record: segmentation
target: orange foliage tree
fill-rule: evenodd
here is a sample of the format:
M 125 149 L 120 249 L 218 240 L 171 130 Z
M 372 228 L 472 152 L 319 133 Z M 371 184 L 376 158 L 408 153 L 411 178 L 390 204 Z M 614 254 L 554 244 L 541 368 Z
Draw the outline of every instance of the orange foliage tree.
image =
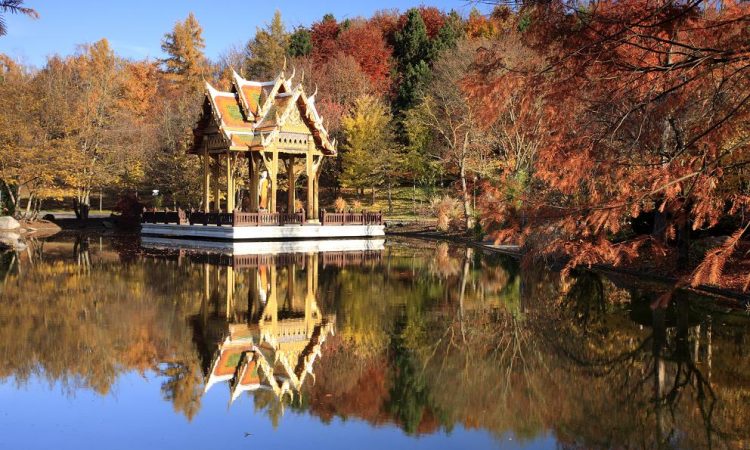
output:
M 511 97 L 542 90 L 546 104 L 538 111 L 549 130 L 536 151 L 529 188 L 516 205 L 504 204 L 496 186 L 489 186 L 483 207 L 486 217 L 485 223 L 496 231 L 512 229 L 514 238 L 544 252 L 571 256 L 569 264 L 618 263 L 637 254 L 644 244 L 661 249 L 676 248 L 678 267 L 688 267 L 690 232 L 715 227 L 721 218 L 730 218 L 735 234 L 707 256 L 692 275 L 692 283 L 719 282 L 722 270 L 748 227 L 747 208 L 750 204 L 746 168 L 750 161 L 746 126 L 750 111 L 750 39 L 750 7 L 746 3 L 693 1 L 656 3 L 637 0 L 621 2 L 604 1 L 580 10 L 560 1 L 542 5 L 530 4 L 519 9 L 514 25 L 522 34 L 522 45 L 545 59 L 540 68 L 510 64 L 499 47 L 485 53 L 468 88 L 482 105 L 489 124 L 506 113 Z M 632 218 L 651 217 L 652 234 L 634 236 L 623 228 Z

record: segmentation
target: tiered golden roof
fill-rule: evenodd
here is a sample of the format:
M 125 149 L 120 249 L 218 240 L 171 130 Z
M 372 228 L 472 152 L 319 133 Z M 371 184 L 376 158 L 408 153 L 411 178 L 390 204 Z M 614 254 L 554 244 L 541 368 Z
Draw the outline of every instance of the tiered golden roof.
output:
M 304 145 L 307 133 L 313 136 L 315 147 L 325 155 L 336 155 L 336 139 L 330 139 L 315 105 L 315 94 L 307 96 L 301 83 L 294 84 L 294 71 L 288 78 L 282 70 L 274 80 L 264 82 L 247 80 L 233 71 L 232 88 L 230 92 L 217 90 L 210 83 L 206 82 L 206 102 L 204 106 L 204 122 L 207 116 L 212 117 L 222 139 L 221 143 L 203 142 L 210 134 L 197 131 L 195 137 L 192 153 L 199 153 L 204 148 L 219 145 L 234 151 L 262 151 L 278 140 L 289 140 L 288 144 L 295 144 L 294 140 L 298 139 Z M 206 127 L 198 127 L 198 131 Z

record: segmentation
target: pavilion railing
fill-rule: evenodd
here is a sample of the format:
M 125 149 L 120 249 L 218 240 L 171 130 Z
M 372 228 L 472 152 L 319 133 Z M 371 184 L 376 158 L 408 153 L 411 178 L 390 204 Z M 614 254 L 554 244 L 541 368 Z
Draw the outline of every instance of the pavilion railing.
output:
M 322 225 L 382 225 L 383 221 L 382 214 L 381 212 L 369 212 L 363 211 L 358 213 L 356 212 L 340 212 L 330 213 L 323 210 L 320 214 L 320 220 Z
M 179 209 L 178 211 L 147 211 L 142 214 L 142 223 L 165 224 L 177 224 L 231 226 L 239 227 L 252 226 L 276 226 L 302 224 L 306 222 L 305 211 L 293 213 L 247 212 L 235 211 L 231 213 L 203 212 L 187 212 Z M 319 218 L 321 225 L 383 225 L 382 212 L 342 212 L 330 213 L 322 210 Z
M 234 222 L 234 226 L 277 226 L 293 224 L 303 224 L 305 221 L 305 216 L 304 212 L 292 213 L 279 213 L 259 212 L 255 213 L 249 212 L 242 212 L 236 211 L 233 212 Z

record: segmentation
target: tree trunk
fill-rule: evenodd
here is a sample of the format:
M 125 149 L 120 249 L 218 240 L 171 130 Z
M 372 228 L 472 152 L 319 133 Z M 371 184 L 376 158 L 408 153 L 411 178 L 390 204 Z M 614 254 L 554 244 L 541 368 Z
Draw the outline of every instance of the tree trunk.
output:
M 374 206 L 375 200 L 375 188 L 373 185 L 371 188 L 371 206 Z
M 474 223 L 473 214 L 471 206 L 471 196 L 468 190 L 466 179 L 465 163 L 463 159 L 460 162 L 460 176 L 462 195 L 463 205 L 465 217 L 465 223 L 467 231 L 471 231 L 474 227 Z
M 389 181 L 387 185 L 388 192 L 387 190 L 388 198 L 388 213 L 391 214 L 393 213 L 392 192 L 392 184 L 390 180 Z
M 690 203 L 688 202 L 682 215 L 677 222 L 677 245 L 678 249 L 677 270 L 683 270 L 690 267 L 690 254 L 691 226 L 689 218 L 690 210 Z
M 17 209 L 18 205 L 18 200 L 17 191 L 15 194 L 11 187 L 7 182 L 0 180 L 5 188 L 5 192 L 6 192 L 10 201 L 6 203 L 9 205 L 7 214 L 10 216 L 14 215 Z M 2 215 L 2 206 L 2 202 L 0 202 L 0 215 Z
M 415 215 L 417 214 L 416 197 L 416 179 L 413 179 L 413 190 L 412 194 L 413 206 L 413 211 Z
M 78 194 L 74 201 L 74 211 L 77 219 L 82 227 L 86 227 L 89 215 L 90 205 L 90 190 L 88 189 L 78 190 Z
M 34 199 L 34 195 L 30 191 L 27 201 L 27 203 L 25 211 L 23 215 L 23 218 L 28 220 L 32 209 L 31 209 Z

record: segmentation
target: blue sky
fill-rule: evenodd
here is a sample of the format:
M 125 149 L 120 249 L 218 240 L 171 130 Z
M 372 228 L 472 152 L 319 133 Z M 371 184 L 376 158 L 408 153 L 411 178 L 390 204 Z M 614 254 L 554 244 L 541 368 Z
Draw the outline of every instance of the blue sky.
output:
M 287 26 L 309 25 L 327 13 L 332 13 L 339 19 L 370 15 L 376 10 L 396 8 L 402 11 L 410 7 L 425 4 L 447 10 L 454 9 L 466 15 L 472 6 L 468 0 L 351 0 L 319 1 L 287 0 L 278 1 L 220 0 L 26 0 L 24 5 L 36 9 L 41 16 L 37 21 L 26 17 L 5 15 L 9 33 L 0 39 L 0 51 L 27 64 L 42 66 L 48 55 L 73 53 L 78 45 L 106 38 L 119 55 L 135 59 L 161 57 L 160 43 L 164 33 L 170 30 L 176 21 L 184 19 L 190 11 L 194 12 L 203 27 L 207 55 L 213 59 L 232 45 L 245 43 L 254 34 L 256 27 L 270 22 L 275 9 L 279 9 Z

